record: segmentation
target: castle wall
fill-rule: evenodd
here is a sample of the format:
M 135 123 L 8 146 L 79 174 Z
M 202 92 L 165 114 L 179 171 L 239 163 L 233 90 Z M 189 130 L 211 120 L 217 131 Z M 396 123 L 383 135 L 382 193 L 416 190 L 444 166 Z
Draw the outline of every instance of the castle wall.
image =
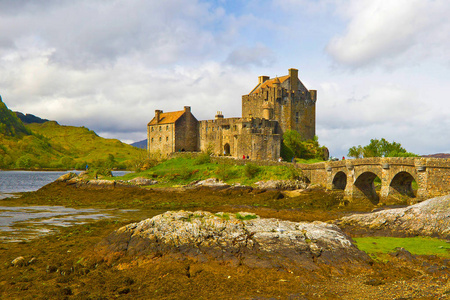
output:
M 228 155 L 233 157 L 240 158 L 244 155 L 254 159 L 277 159 L 280 154 L 280 147 L 281 143 L 279 134 L 276 134 L 277 130 L 277 122 L 258 118 L 227 118 L 229 119 L 219 118 L 221 119 L 199 121 L 199 151 L 207 151 L 209 147 L 215 155 Z
M 198 151 L 198 122 L 196 118 L 192 114 L 189 110 L 182 115 L 175 123 L 175 145 L 174 150 L 175 152 L 182 151 Z
M 148 141 L 148 151 L 151 152 L 159 151 L 164 154 L 169 154 L 175 151 L 175 124 L 164 124 L 148 125 L 147 135 Z

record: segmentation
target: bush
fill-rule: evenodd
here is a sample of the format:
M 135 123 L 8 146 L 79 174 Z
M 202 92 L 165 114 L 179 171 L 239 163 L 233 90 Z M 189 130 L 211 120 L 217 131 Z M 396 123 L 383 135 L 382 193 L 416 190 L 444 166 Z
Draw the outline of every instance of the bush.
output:
M 244 172 L 246 177 L 250 179 L 255 177 L 260 171 L 260 168 L 257 166 L 253 164 L 249 163 L 247 163 L 244 168 Z
M 211 157 L 209 153 L 207 152 L 203 152 L 200 154 L 195 158 L 194 165 L 198 165 L 210 163 L 211 161 Z

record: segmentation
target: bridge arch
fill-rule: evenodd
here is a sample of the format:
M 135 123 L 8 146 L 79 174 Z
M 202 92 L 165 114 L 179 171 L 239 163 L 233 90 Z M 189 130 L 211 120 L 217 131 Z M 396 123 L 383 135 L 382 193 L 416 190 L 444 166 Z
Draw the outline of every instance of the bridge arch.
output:
M 347 185 L 347 175 L 345 172 L 341 171 L 338 171 L 334 176 L 332 183 L 332 188 L 334 189 L 345 190 L 345 189 Z
M 358 196 L 367 197 L 373 204 L 377 204 L 379 201 L 379 197 L 376 191 L 374 182 L 377 177 L 381 179 L 382 178 L 375 173 L 370 171 L 366 171 L 361 173 L 358 177 L 357 176 L 354 185 L 355 193 L 353 193 L 353 196 Z
M 415 179 L 413 175 L 408 172 L 404 171 L 401 171 L 396 174 L 393 177 L 391 181 L 389 186 L 390 190 L 389 194 L 397 193 L 411 197 L 415 197 L 415 195 L 412 186 L 412 182 L 416 180 Z

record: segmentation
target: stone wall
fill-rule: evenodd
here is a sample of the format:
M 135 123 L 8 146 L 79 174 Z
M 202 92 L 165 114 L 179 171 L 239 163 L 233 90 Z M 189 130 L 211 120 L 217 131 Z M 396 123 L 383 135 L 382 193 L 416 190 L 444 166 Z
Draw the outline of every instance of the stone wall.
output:
M 175 123 L 175 152 L 182 151 L 198 151 L 198 127 L 199 127 L 197 119 L 193 116 L 189 108 Z
M 173 124 L 149 125 L 147 131 L 148 145 L 148 151 L 151 152 L 159 151 L 164 154 L 169 154 L 175 151 L 175 124 L 171 123 Z

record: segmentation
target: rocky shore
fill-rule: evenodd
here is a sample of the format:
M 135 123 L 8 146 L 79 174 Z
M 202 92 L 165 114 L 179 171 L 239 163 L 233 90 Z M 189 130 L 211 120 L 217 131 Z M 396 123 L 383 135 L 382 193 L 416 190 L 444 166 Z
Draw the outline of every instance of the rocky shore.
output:
M 450 195 L 433 198 L 411 206 L 401 208 L 389 209 L 367 214 L 356 214 L 343 218 L 336 223 L 340 226 L 346 228 L 355 234 L 359 235 L 363 234 L 393 236 L 428 236 L 444 238 L 450 238 Z
M 335 225 L 317 221 L 313 223 L 284 221 L 272 218 L 264 219 L 250 213 L 213 213 L 202 211 L 168 211 L 158 216 L 125 226 L 115 231 L 99 245 L 98 251 L 109 260 L 124 254 L 131 256 L 142 255 L 149 255 L 154 256 L 168 254 L 176 254 L 196 259 L 200 261 L 217 261 L 226 262 L 236 265 L 245 265 L 252 267 L 317 270 L 325 265 L 335 268 L 342 269 L 368 266 L 370 259 L 363 251 L 358 250 L 351 240 Z

